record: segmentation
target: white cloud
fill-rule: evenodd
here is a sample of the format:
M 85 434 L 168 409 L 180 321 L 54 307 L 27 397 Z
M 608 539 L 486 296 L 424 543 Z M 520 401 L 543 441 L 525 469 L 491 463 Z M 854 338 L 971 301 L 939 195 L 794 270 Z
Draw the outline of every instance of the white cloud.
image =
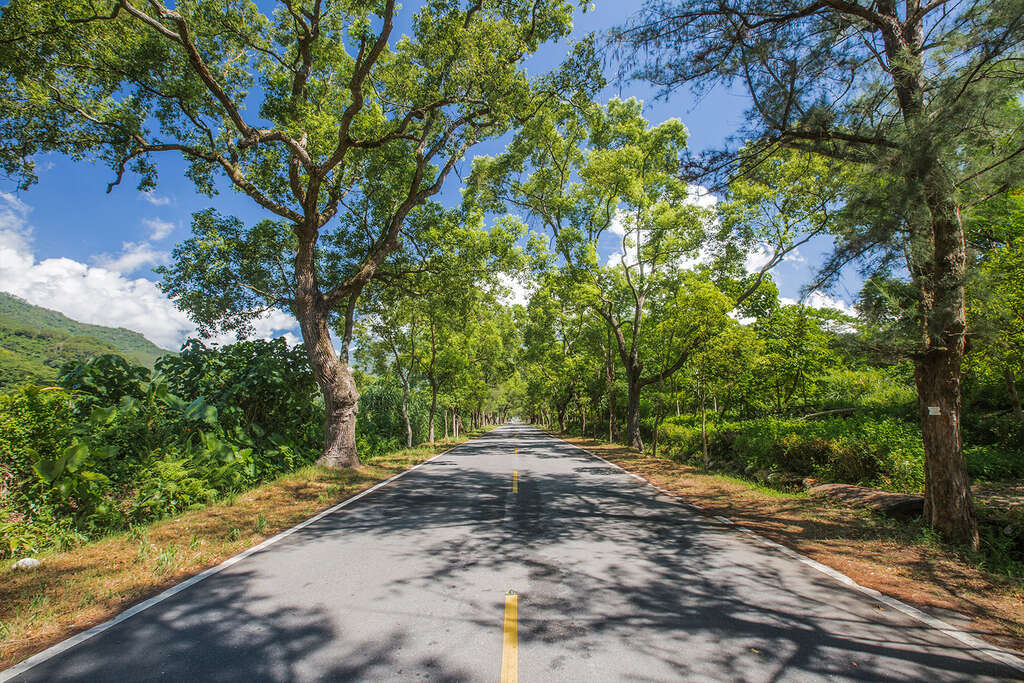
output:
M 622 220 L 621 212 L 617 212 L 613 218 L 608 228 L 611 233 L 621 237 L 621 236 L 625 234 L 625 226 Z
M 122 246 L 122 252 L 120 256 L 101 255 L 96 258 L 97 265 L 108 270 L 121 274 L 129 274 L 145 266 L 158 265 L 167 262 L 168 256 L 166 252 L 157 251 L 147 242 L 138 243 L 126 242 Z
M 772 260 L 773 253 L 763 246 L 759 245 L 747 253 L 745 263 L 745 267 L 748 273 L 757 273 Z
M 142 218 L 142 224 L 151 230 L 149 239 L 156 241 L 162 240 L 166 237 L 174 230 L 175 226 L 173 222 L 167 221 L 157 218 Z
M 692 184 L 687 187 L 688 193 L 687 203 L 701 207 L 710 209 L 717 205 L 718 201 L 718 197 L 710 192 L 706 187 L 699 185 Z
M 156 195 L 154 191 L 150 190 L 142 193 L 142 198 L 146 201 L 155 206 L 163 206 L 171 203 L 171 199 L 168 197 Z
M 521 305 L 525 306 L 529 301 L 531 293 L 531 288 L 518 279 L 503 273 L 498 276 L 501 286 L 505 291 L 498 296 L 499 301 L 506 306 L 515 305 Z
M 150 245 L 126 243 L 124 252 L 120 257 L 92 266 L 67 258 L 53 258 L 37 261 L 31 246 L 31 229 L 28 221 L 29 207 L 12 195 L 0 193 L 0 291 L 9 292 L 33 304 L 59 311 L 71 318 L 86 323 L 125 328 L 139 332 L 162 348 L 177 349 L 186 338 L 196 334 L 195 325 L 160 291 L 155 282 L 145 278 L 127 278 L 125 274 L 154 258 Z M 283 311 L 274 310 L 263 315 L 255 324 L 256 336 L 268 338 L 283 334 L 290 343 L 297 340 L 291 331 L 295 329 L 295 320 Z M 234 335 L 227 335 L 219 340 L 225 344 L 234 341 Z
M 818 291 L 813 291 L 804 299 L 802 303 L 807 306 L 818 309 L 829 308 L 838 310 L 843 313 L 853 317 L 857 317 L 857 312 L 854 307 L 841 299 L 835 298 Z M 791 305 L 799 303 L 797 300 L 786 297 L 780 297 L 779 301 L 784 305 Z
M 251 338 L 268 340 L 284 336 L 289 345 L 293 346 L 301 341 L 299 337 L 288 330 L 294 329 L 297 324 L 293 316 L 279 309 L 270 309 L 251 322 L 252 330 Z M 237 341 L 234 333 L 228 332 L 213 336 L 208 342 L 215 344 L 229 344 Z

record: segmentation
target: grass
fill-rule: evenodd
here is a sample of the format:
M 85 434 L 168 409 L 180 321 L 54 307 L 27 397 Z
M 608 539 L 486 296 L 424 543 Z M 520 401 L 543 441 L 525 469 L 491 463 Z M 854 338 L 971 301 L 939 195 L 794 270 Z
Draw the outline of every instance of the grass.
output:
M 917 522 L 898 522 L 861 509 L 853 509 L 802 493 L 781 492 L 734 476 L 706 474 L 668 459 L 645 456 L 624 446 L 561 434 L 565 440 L 592 451 L 659 486 L 703 507 L 703 514 L 728 517 L 736 523 L 847 574 L 858 583 L 917 606 L 941 618 L 958 620 L 952 611 L 970 618 L 969 631 L 1012 649 L 1024 650 L 1024 578 L 1001 571 L 992 571 L 981 558 L 944 543 L 934 530 Z
M 142 526 L 69 550 L 39 555 L 43 566 L 31 571 L 12 571 L 7 564 L 0 568 L 0 671 L 57 642 L 108 619 L 132 605 L 216 564 L 307 518 L 457 444 L 483 433 L 478 430 L 459 439 L 395 452 L 368 461 L 358 468 L 341 472 L 311 465 L 254 489 L 182 515 Z

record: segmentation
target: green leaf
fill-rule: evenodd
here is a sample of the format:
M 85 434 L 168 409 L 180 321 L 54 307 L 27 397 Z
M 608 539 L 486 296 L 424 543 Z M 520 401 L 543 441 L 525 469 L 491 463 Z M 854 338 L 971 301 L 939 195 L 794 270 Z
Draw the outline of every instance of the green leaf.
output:
M 47 483 L 53 483 L 60 475 L 64 471 L 63 463 L 59 460 L 40 459 L 33 463 L 33 468 L 39 477 Z
M 190 403 L 185 410 L 185 415 L 186 419 L 194 420 L 199 418 L 206 405 L 205 399 L 203 397 L 199 397 Z
M 72 445 L 66 448 L 63 453 L 61 459 L 63 463 L 63 469 L 74 473 L 82 463 L 88 458 L 90 451 L 88 444 L 76 440 Z
M 105 408 L 98 406 L 94 406 L 91 412 L 89 420 L 92 424 L 98 426 L 106 424 L 109 424 L 117 413 L 117 408 L 114 406 L 110 406 Z

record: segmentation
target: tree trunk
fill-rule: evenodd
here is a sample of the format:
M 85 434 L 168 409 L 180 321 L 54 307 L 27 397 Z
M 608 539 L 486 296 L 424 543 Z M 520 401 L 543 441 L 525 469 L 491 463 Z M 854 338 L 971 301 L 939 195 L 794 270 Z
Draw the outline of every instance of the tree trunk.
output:
M 452 414 L 452 423 L 453 435 L 454 439 L 459 439 L 459 426 L 458 411 L 457 407 L 453 407 Z
M 977 524 L 961 440 L 960 409 L 960 379 L 958 370 L 954 369 L 952 354 L 940 349 L 933 349 L 917 366 L 915 372 L 925 452 L 925 487 L 924 520 L 942 532 L 948 540 L 977 548 L 979 540 Z
M 710 459 L 709 458 L 708 445 L 706 429 L 706 393 L 702 388 L 701 395 L 701 427 L 702 445 L 704 466 L 705 470 L 709 470 Z
M 925 196 L 931 217 L 932 257 L 923 277 L 918 278 L 919 294 L 924 310 L 925 352 L 916 364 L 915 373 L 925 453 L 925 488 L 924 521 L 937 529 L 951 542 L 965 545 L 976 551 L 979 546 L 979 533 L 962 444 L 961 417 L 961 367 L 965 349 L 966 314 L 964 284 L 966 252 L 963 230 L 950 188 L 944 188 L 936 168 L 923 177 Z
M 643 449 L 643 442 L 640 430 L 640 401 L 641 387 L 639 381 L 639 377 L 634 377 L 630 372 L 627 377 L 628 385 L 627 420 L 627 437 L 628 445 L 633 448 L 642 451 Z
M 337 469 L 359 465 L 355 437 L 356 417 L 359 396 L 351 370 L 336 354 L 330 336 L 327 313 L 312 295 L 296 303 L 294 311 L 299 322 L 311 367 L 324 399 L 325 413 L 325 443 L 318 464 Z
M 1009 368 L 1004 368 L 1004 377 L 1014 414 L 1018 421 L 1024 422 L 1024 407 L 1022 407 L 1020 396 L 1017 389 L 1014 372 Z
M 923 337 L 923 352 L 914 364 L 925 453 L 925 486 L 924 521 L 939 530 L 951 542 L 979 548 L 979 534 L 962 445 L 961 422 L 961 366 L 965 348 L 966 315 L 965 296 L 966 247 L 954 185 L 941 160 L 936 135 L 925 112 L 926 73 L 923 55 L 924 31 L 921 14 L 901 25 L 894 25 L 882 31 L 895 91 L 910 140 L 906 143 L 907 157 L 903 162 L 907 190 L 923 198 L 922 214 L 911 218 L 931 230 L 918 230 L 910 245 L 909 268 L 918 291 Z
M 429 412 L 428 433 L 428 440 L 431 444 L 435 442 L 435 421 L 437 405 L 437 389 L 433 385 L 431 388 L 431 404 Z
M 609 423 L 609 441 L 613 442 L 617 442 L 620 438 L 616 416 L 616 400 L 614 382 L 615 384 L 615 368 L 609 331 L 608 333 L 609 339 L 606 349 L 605 359 L 606 373 L 606 387 L 608 399 Z
M 407 379 L 403 376 L 403 392 L 401 410 L 406 430 L 406 444 L 407 448 L 412 448 L 413 432 L 410 418 L 408 410 L 409 384 Z
M 444 427 L 444 436 L 445 440 L 448 440 L 450 435 L 449 426 L 448 409 L 444 407 L 443 411 Z

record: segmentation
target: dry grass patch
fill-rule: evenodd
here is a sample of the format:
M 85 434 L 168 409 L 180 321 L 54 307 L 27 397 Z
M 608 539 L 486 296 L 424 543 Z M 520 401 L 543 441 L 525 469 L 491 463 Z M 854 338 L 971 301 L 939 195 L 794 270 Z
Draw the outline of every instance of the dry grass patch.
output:
M 787 494 L 728 476 L 703 474 L 691 467 L 665 459 L 647 457 L 621 445 L 562 435 L 565 440 L 598 454 L 657 485 L 703 507 L 706 514 L 724 516 L 748 528 L 849 575 L 856 582 L 912 604 L 1004 646 L 1024 650 L 1024 581 L 985 571 L 940 542 L 935 533 L 919 524 L 896 522 L 862 510 L 845 508 L 804 494 Z M 966 616 L 970 623 L 964 623 L 958 615 Z
M 369 461 L 359 468 L 341 472 L 311 465 L 249 491 L 211 505 L 62 552 L 41 555 L 42 567 L 28 571 L 13 571 L 6 562 L 0 570 L 0 671 L 74 634 L 106 620 L 130 606 L 216 564 L 309 517 L 481 432 L 476 432 L 459 440 L 392 453 Z

